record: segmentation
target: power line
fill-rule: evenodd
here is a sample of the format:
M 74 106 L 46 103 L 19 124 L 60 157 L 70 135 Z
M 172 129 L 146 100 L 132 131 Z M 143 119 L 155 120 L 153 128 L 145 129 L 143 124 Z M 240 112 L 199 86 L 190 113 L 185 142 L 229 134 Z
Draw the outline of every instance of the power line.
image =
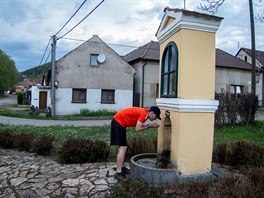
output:
M 49 58 L 51 54 L 51 49 L 49 53 L 49 54 L 46 59 L 44 64 L 46 64 L 48 60 L 48 58 Z
M 105 0 L 103 0 L 91 11 L 78 23 L 76 25 L 63 35 L 60 37 L 56 39 L 58 40 L 60 39 L 69 33 L 74 29 L 81 23 L 90 15 L 102 4 Z
M 44 53 L 40 62 L 39 65 L 40 66 L 44 58 L 50 43 L 51 39 L 49 39 L 49 40 Z
M 106 43 L 107 45 L 111 46 L 115 46 L 124 47 L 138 49 L 136 48 L 143 49 L 149 49 L 154 50 L 158 50 L 160 49 L 149 47 L 142 47 L 141 45 L 141 47 L 129 45 L 120 44 Z M 87 42 L 99 44 L 104 44 L 99 42 L 93 41 L 89 41 L 81 39 L 67 38 L 66 39 L 65 37 L 61 39 L 70 40 L 82 42 Z
M 56 35 L 66 26 L 75 15 L 77 13 L 87 0 L 84 0 L 84 1 L 75 12 L 70 18 L 62 27 L 55 35 Z

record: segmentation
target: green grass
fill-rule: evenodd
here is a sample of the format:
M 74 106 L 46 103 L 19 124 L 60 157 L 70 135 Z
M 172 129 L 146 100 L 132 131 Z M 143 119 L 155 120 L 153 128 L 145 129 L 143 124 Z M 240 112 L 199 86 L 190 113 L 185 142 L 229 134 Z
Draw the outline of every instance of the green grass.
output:
M 30 107 L 27 108 L 29 109 L 24 110 L 24 109 L 17 111 L 19 110 L 11 110 L 8 108 L 0 108 L 0 115 L 3 116 L 20 118 L 35 119 L 39 119 L 44 120 L 42 119 L 49 120 L 96 120 L 101 119 L 99 120 L 106 119 L 112 119 L 112 118 L 115 113 L 116 112 L 107 112 L 106 110 L 94 111 L 85 111 L 83 110 L 79 113 L 81 114 L 62 116 L 58 116 L 60 117 L 55 118 L 48 116 L 47 117 L 39 116 L 34 112 L 30 112 Z M 17 105 L 13 107 L 20 108 Z
M 264 147 L 264 121 L 256 121 L 255 123 L 248 126 L 240 126 L 230 127 L 218 128 L 215 130 L 214 139 L 215 143 L 228 143 L 241 140 L 251 143 Z

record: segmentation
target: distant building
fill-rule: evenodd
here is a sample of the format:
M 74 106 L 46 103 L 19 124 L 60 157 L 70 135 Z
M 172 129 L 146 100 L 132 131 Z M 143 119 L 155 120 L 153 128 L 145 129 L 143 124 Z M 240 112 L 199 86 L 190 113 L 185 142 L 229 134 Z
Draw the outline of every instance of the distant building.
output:
M 150 42 L 129 53 L 123 57 L 133 68 L 137 71 L 134 80 L 134 95 L 137 97 L 134 97 L 134 105 L 138 106 L 147 107 L 155 104 L 156 99 L 158 94 L 159 86 L 159 67 L 160 53 L 159 51 L 160 47 L 158 42 L 150 41 Z M 221 92 L 221 89 L 231 93 L 247 93 L 251 92 L 251 65 L 247 62 L 243 61 L 236 57 L 220 49 L 216 49 L 216 71 L 215 88 L 216 92 Z M 259 68 L 258 72 L 259 72 L 257 80 L 256 89 L 256 95 L 258 95 L 260 101 L 262 101 L 263 95 L 263 70 Z M 263 67 L 263 51 L 260 55 L 256 55 L 261 58 L 260 63 L 258 67 L 261 68 Z M 252 60 L 249 57 L 248 60 Z M 259 54 L 259 51 L 256 52 Z

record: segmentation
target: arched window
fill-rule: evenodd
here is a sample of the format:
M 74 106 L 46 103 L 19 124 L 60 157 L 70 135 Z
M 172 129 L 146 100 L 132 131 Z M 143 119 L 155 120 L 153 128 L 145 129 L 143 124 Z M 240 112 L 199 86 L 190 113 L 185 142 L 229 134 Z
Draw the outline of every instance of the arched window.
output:
M 161 69 L 161 97 L 177 97 L 178 77 L 178 50 L 176 45 L 174 42 L 170 42 L 166 47 L 163 52 L 162 58 Z

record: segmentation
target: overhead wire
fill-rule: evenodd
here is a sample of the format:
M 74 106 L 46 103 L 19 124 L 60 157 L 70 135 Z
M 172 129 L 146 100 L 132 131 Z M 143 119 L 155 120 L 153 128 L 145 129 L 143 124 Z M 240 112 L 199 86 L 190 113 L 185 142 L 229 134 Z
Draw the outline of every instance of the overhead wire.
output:
M 40 66 L 44 58 L 50 43 L 51 39 L 52 38 L 50 38 L 46 47 L 45 51 L 39 64 L 39 66 Z
M 102 0 L 99 4 L 86 15 L 83 19 L 72 28 L 64 34 L 61 36 L 56 39 L 58 40 L 62 38 L 72 31 L 73 30 L 81 23 L 89 16 L 102 4 L 105 0 Z
M 105 44 L 112 46 L 124 47 L 137 49 L 136 48 L 144 49 L 159 50 L 159 49 L 154 48 L 150 47 L 146 47 L 140 46 L 142 47 L 130 45 L 119 44 L 107 43 Z M 64 37 L 64 38 L 61 39 L 76 41 L 83 42 L 87 42 L 101 44 L 104 44 L 99 42 L 93 41 L 89 41 L 81 39 L 77 39 Z
M 49 54 L 46 59 L 44 64 L 46 64 L 51 54 L 52 50 L 50 50 Z
M 80 9 L 86 2 L 88 0 L 84 0 L 83 2 L 79 7 L 74 13 L 68 20 L 59 30 L 55 35 L 57 35 L 60 31 L 61 33 L 61 31 L 71 20 L 76 14 Z M 50 38 L 45 50 L 45 51 L 43 55 L 39 64 L 39 66 L 41 65 L 47 51 L 49 45 L 51 41 L 51 38 Z M 45 63 L 43 64 L 45 64 L 50 56 L 51 52 L 51 50 L 47 58 L 46 59 Z
M 83 2 L 75 12 L 69 19 L 61 28 L 55 35 L 57 35 L 60 31 L 61 33 L 61 31 L 71 20 L 76 14 L 84 4 L 87 0 L 84 0 Z

